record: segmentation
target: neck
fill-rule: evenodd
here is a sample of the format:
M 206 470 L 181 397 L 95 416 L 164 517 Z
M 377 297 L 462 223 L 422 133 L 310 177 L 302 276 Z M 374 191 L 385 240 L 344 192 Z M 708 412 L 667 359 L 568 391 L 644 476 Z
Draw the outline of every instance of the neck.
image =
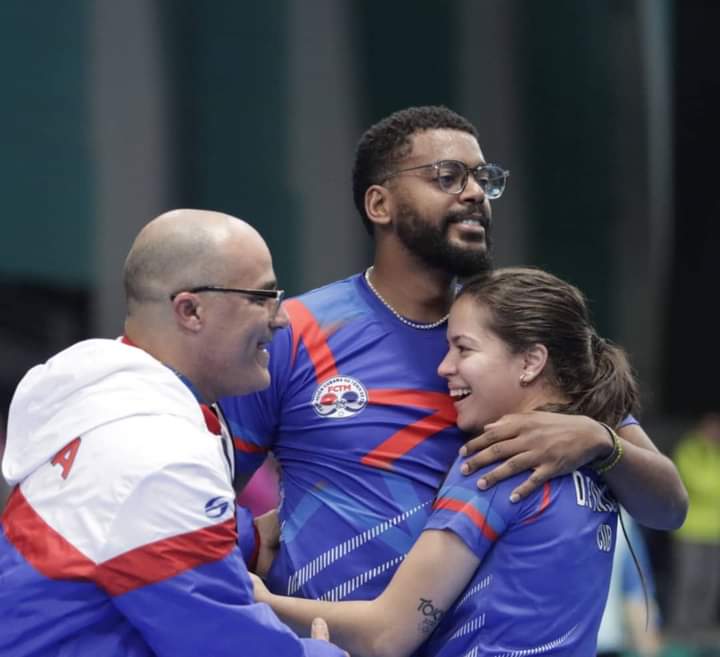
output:
M 532 382 L 526 389 L 526 396 L 517 412 L 529 412 L 551 405 L 567 404 L 571 400 L 549 383 L 545 377 L 541 375 L 541 377 Z
M 398 313 L 404 317 L 418 323 L 431 323 L 441 320 L 448 314 L 454 295 L 453 278 L 444 272 L 432 269 L 421 263 L 397 257 L 387 257 L 377 252 L 374 263 L 368 274 L 370 282 L 380 296 Z
M 216 400 L 210 398 L 209 391 L 196 381 L 200 378 L 188 374 L 200 371 L 192 359 L 197 350 L 191 345 L 183 345 L 176 342 L 177 338 L 171 334 L 171 329 L 167 328 L 161 331 L 152 331 L 144 330 L 140 322 L 136 323 L 126 318 L 124 336 L 125 342 L 144 351 L 173 371 L 202 403 L 211 403 Z

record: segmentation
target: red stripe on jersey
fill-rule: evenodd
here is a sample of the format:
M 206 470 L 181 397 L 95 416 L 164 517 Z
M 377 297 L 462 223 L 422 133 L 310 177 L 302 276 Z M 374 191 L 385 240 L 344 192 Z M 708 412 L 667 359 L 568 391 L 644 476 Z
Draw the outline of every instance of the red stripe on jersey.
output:
M 268 450 L 268 448 L 254 444 L 254 443 L 247 441 L 238 437 L 233 437 L 232 441 L 235 449 L 242 452 L 250 454 L 257 453 L 266 453 Z
M 368 466 L 386 469 L 391 468 L 394 462 L 428 438 L 455 424 L 456 418 L 456 410 L 448 394 L 443 393 L 408 390 L 395 390 L 377 389 L 368 391 L 368 400 L 369 404 L 408 406 L 413 406 L 437 411 L 401 429 L 368 453 L 361 459 L 361 463 Z
M 222 433 L 220 421 L 214 410 L 207 405 L 201 403 L 200 405 L 207 428 L 212 433 L 216 435 L 221 435 Z
M 185 571 L 226 557 L 236 546 L 237 536 L 234 516 L 222 523 L 151 543 L 122 554 L 98 566 L 94 580 L 112 596 L 120 595 L 141 587 L 171 578 Z
M 29 503 L 17 486 L 11 495 L 2 518 L 3 527 L 7 538 L 32 567 L 49 579 L 92 581 L 112 595 L 119 595 L 140 587 L 167 579 L 197 566 L 222 559 L 235 548 L 237 537 L 234 517 L 216 525 L 154 542 L 129 551 L 99 565 L 88 558 L 45 522 Z
M 2 518 L 3 526 L 7 539 L 30 564 L 43 575 L 51 579 L 90 579 L 96 565 L 47 524 L 35 511 L 26 500 L 19 487 L 15 487 L 9 499 Z
M 541 514 L 548 508 L 551 500 L 551 482 L 549 481 L 544 484 L 541 500 L 537 511 L 531 516 L 524 520 L 522 524 L 528 524 L 533 522 L 538 519 Z
M 443 417 L 454 423 L 457 415 L 453 402 L 448 393 L 402 389 L 374 389 L 369 392 L 369 403 L 381 405 L 392 405 L 413 406 L 435 410 Z
M 500 536 L 489 524 L 486 517 L 473 506 L 465 501 L 448 498 L 439 498 L 433 505 L 433 509 L 445 509 L 462 513 L 468 517 L 481 531 L 486 538 L 491 541 L 495 541 Z
M 313 365 L 318 383 L 338 374 L 334 356 L 327 343 L 329 333 L 321 328 L 317 321 L 310 311 L 298 299 L 292 299 L 283 303 L 289 317 L 293 335 L 292 356 L 292 361 L 294 361 L 299 341 L 301 338 Z

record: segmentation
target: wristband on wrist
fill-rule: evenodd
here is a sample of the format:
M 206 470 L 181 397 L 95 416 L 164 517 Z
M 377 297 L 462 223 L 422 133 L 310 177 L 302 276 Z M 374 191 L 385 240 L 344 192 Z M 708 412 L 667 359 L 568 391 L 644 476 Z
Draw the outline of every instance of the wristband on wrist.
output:
M 611 437 L 613 445 L 611 453 L 605 458 L 592 464 L 592 468 L 599 474 L 605 474 L 616 466 L 622 458 L 624 451 L 621 440 L 617 433 L 607 424 L 600 422 Z

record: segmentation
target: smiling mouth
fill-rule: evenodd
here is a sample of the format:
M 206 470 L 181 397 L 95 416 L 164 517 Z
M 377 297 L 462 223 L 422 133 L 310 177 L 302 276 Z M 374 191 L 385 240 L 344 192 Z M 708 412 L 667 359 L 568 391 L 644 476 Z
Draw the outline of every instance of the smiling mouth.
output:
M 460 225 L 467 226 L 480 227 L 484 229 L 484 223 L 480 219 L 472 218 L 465 218 L 454 222 Z
M 451 225 L 456 227 L 456 236 L 461 239 L 476 242 L 485 242 L 485 238 L 487 230 L 485 218 L 480 216 L 472 216 L 470 217 L 462 217 L 454 218 L 449 224 L 448 229 Z
M 449 390 L 450 396 L 455 403 L 461 401 L 470 395 L 472 391 L 470 388 L 458 388 Z

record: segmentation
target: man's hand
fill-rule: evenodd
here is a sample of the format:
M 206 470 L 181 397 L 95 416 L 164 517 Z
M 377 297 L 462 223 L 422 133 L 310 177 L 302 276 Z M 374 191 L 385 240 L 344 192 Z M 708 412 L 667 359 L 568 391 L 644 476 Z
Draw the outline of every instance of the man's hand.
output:
M 324 619 L 318 617 L 313 620 L 311 626 L 311 638 L 325 641 L 329 642 L 330 640 L 329 630 L 327 624 Z
M 256 574 L 249 573 L 254 589 L 254 597 L 256 601 L 270 604 L 274 596 L 269 591 L 262 580 Z M 330 636 L 328 627 L 326 622 L 323 618 L 315 617 L 311 624 L 311 638 L 328 642 L 330 641 Z M 345 652 L 345 657 L 350 657 L 349 653 Z
M 323 618 L 317 617 L 312 621 L 311 628 L 311 638 L 321 640 L 328 642 L 330 641 L 330 636 L 328 627 L 326 622 Z M 345 657 L 350 657 L 349 653 L 345 652 Z
M 255 571 L 260 577 L 266 577 L 269 570 L 279 548 L 280 531 L 279 518 L 276 508 L 266 513 L 255 518 L 254 523 L 258 532 L 260 544 Z
M 461 467 L 462 474 L 471 474 L 481 467 L 499 461 L 505 461 L 479 479 L 478 488 L 485 489 L 519 472 L 531 470 L 529 477 L 511 493 L 510 500 L 515 502 L 524 498 L 551 478 L 568 473 L 594 460 L 608 455 L 612 449 L 612 441 L 607 431 L 597 422 L 585 416 L 535 411 L 526 413 L 508 415 L 493 423 L 486 425 L 481 435 L 468 441 L 459 453 L 467 456 L 472 455 Z
M 249 571 L 249 576 L 252 582 L 254 591 L 254 597 L 257 602 L 263 602 L 269 604 L 272 595 L 261 578 Z

